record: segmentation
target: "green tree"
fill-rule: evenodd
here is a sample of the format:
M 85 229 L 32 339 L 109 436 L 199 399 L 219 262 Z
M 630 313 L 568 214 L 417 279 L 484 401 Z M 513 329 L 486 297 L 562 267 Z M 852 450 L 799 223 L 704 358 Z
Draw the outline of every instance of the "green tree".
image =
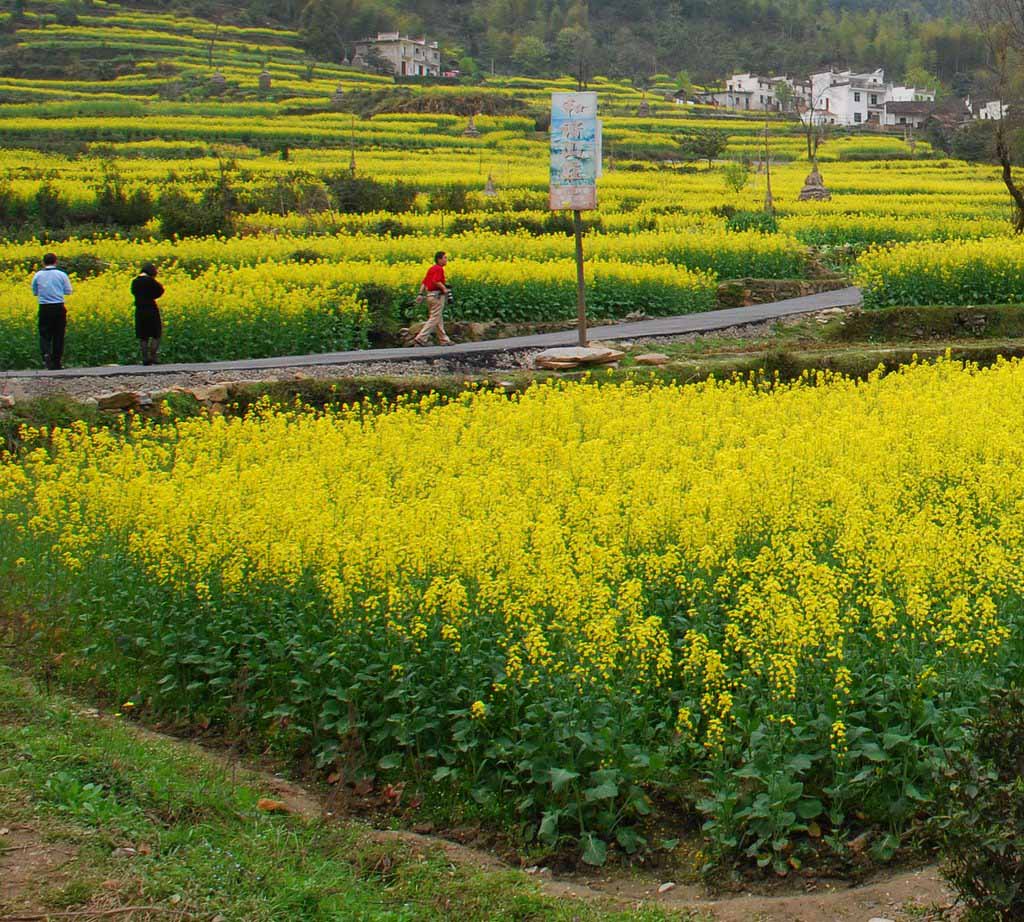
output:
M 553 63 L 556 70 L 561 73 L 567 73 L 581 78 L 584 83 L 593 76 L 594 62 L 596 58 L 597 44 L 594 38 L 586 28 L 577 25 L 564 27 L 557 34 L 554 45 Z
M 342 58 L 345 44 L 365 37 L 388 25 L 388 15 L 372 0 L 309 0 L 301 10 L 298 24 L 301 41 L 308 51 L 321 58 L 333 60 Z
M 694 88 L 693 82 L 690 76 L 689 71 L 685 70 L 679 70 L 675 76 L 674 83 L 677 90 L 686 100 L 692 96 Z
M 904 83 L 908 86 L 920 89 L 938 89 L 940 83 L 935 76 L 923 67 L 919 66 L 911 66 L 905 71 L 904 78 Z
M 976 120 L 962 127 L 953 134 L 949 142 L 950 152 L 954 157 L 971 162 L 990 162 L 994 159 L 995 147 L 995 123 L 991 121 Z
M 680 155 L 682 160 L 706 160 L 710 169 L 712 161 L 720 156 L 726 150 L 728 143 L 728 132 L 723 129 L 692 129 L 676 137 L 677 142 L 680 146 Z
M 779 107 L 779 111 L 786 112 L 791 110 L 794 100 L 794 93 L 789 84 L 780 81 L 774 85 L 774 95 Z
M 749 179 L 749 164 L 742 162 L 734 161 L 723 165 L 722 170 L 723 180 L 727 190 L 737 194 L 746 186 Z
M 512 57 L 512 64 L 517 71 L 526 75 L 539 75 L 546 71 L 549 59 L 548 50 L 544 42 L 532 35 L 527 35 L 520 38 L 515 47 Z
M 368 50 L 365 59 L 366 67 L 378 74 L 392 74 L 394 71 L 394 66 L 392 62 L 383 56 L 376 46 L 371 46 Z

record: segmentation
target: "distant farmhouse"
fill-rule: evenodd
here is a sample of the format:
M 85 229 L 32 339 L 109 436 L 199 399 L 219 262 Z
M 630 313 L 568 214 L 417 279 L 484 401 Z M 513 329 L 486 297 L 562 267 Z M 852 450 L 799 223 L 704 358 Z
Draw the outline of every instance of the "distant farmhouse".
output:
M 1000 100 L 994 100 L 983 104 L 979 104 L 973 108 L 976 118 L 983 120 L 1000 120 L 1007 117 L 1009 112 L 1009 105 L 1001 102 Z M 967 103 L 969 107 L 971 102 L 968 97 Z
M 699 103 L 749 111 L 795 112 L 800 110 L 800 101 L 808 97 L 810 90 L 809 84 L 796 81 L 788 77 L 765 77 L 747 73 L 733 75 L 727 82 L 725 90 L 712 90 L 695 93 L 694 98 Z
M 352 63 L 356 66 L 365 66 L 371 58 L 375 57 L 389 65 L 396 76 L 418 76 L 435 77 L 440 76 L 441 53 L 437 42 L 428 42 L 425 38 L 415 39 L 401 35 L 397 32 L 379 32 L 376 38 L 368 38 L 356 43 Z
M 936 90 L 898 85 L 886 81 L 883 69 L 860 73 L 847 70 L 830 70 L 811 75 L 807 80 L 785 76 L 767 77 L 749 73 L 735 74 L 727 80 L 724 89 L 710 89 L 692 94 L 693 102 L 743 111 L 798 113 L 805 123 L 851 127 L 859 126 L 904 131 L 921 128 L 930 117 L 951 124 L 977 119 L 999 119 L 1007 116 L 1008 107 L 997 100 L 972 106 L 971 100 L 949 99 L 936 103 Z M 676 101 L 682 103 L 690 101 L 681 93 L 676 95 Z
M 868 125 L 875 127 L 913 127 L 918 118 L 916 109 L 896 104 L 915 103 L 935 103 L 935 90 L 895 85 L 885 80 L 884 70 L 878 69 L 869 73 L 855 73 L 848 70 L 839 72 L 829 71 L 812 75 L 810 105 L 802 114 L 803 119 L 814 123 L 845 126 Z

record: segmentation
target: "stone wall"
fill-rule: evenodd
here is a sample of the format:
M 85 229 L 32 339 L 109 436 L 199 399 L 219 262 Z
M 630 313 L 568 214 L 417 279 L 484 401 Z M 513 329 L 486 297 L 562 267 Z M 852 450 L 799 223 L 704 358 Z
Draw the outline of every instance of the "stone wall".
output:
M 717 292 L 718 307 L 727 308 L 770 303 L 848 287 L 849 283 L 845 278 L 839 277 L 816 279 L 786 279 L 782 280 L 745 278 L 728 280 L 719 284 Z

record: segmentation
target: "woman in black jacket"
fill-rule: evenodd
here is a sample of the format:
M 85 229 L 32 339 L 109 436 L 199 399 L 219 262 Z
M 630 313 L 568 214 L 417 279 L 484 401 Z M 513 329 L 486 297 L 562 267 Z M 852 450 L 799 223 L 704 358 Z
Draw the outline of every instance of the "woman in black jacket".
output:
M 156 302 L 164 293 L 164 288 L 156 279 L 157 270 L 154 264 L 148 263 L 142 267 L 139 275 L 132 281 L 131 292 L 135 300 L 135 333 L 140 342 L 140 348 L 144 365 L 156 364 L 159 345 L 162 334 L 162 319 Z

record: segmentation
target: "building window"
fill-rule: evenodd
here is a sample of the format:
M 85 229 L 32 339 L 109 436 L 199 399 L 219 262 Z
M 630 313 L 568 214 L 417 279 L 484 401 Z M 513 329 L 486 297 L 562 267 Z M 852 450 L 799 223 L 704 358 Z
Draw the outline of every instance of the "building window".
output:
M 860 112 L 856 112 L 855 114 L 854 112 L 854 122 L 857 123 L 861 123 L 862 119 L 862 116 Z
M 854 101 L 856 102 L 860 102 L 861 100 L 861 95 L 859 92 L 855 92 L 854 95 Z
M 900 117 L 899 123 L 902 125 L 906 125 L 906 117 Z
M 870 98 L 871 98 L 871 105 L 877 105 L 878 103 L 878 98 L 876 94 L 872 94 Z

